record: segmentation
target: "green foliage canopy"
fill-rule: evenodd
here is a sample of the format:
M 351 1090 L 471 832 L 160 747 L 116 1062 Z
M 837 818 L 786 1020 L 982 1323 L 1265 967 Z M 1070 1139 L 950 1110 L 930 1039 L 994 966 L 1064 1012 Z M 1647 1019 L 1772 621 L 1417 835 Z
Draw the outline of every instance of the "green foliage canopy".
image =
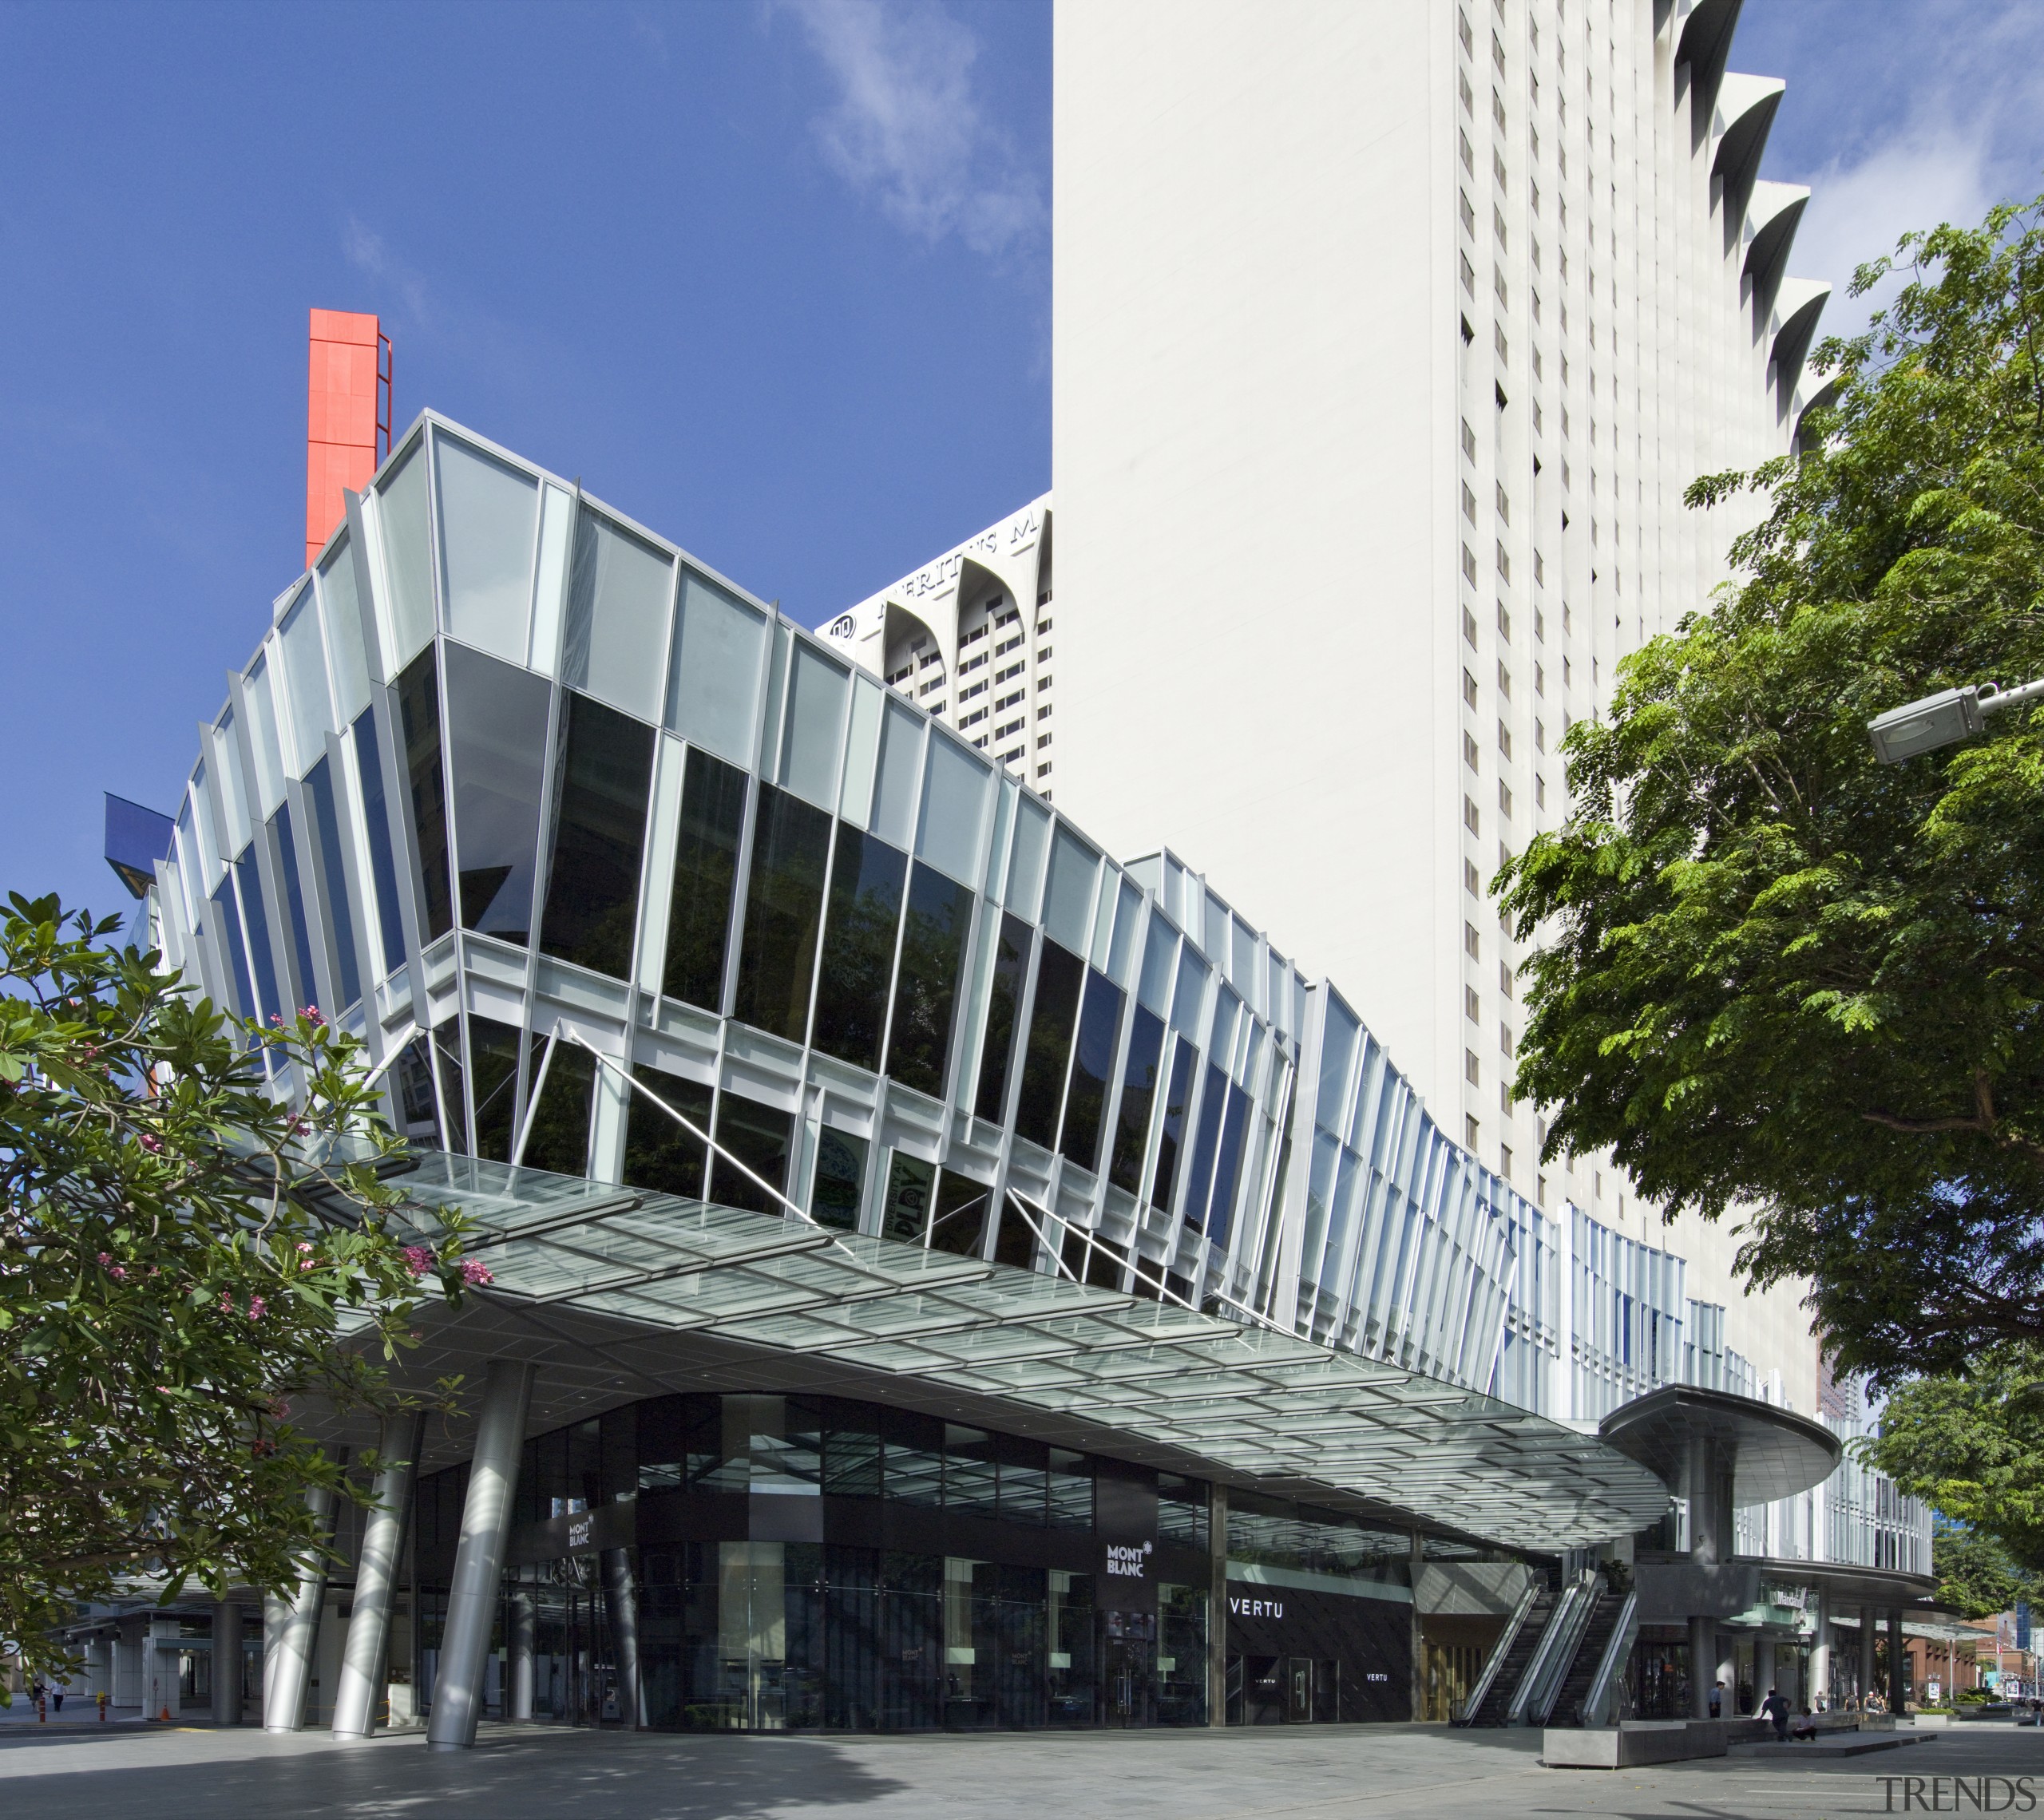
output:
M 2012 1610 L 2018 1602 L 2035 1599 L 2035 1575 L 2017 1566 L 1999 1540 L 1977 1529 L 1941 1521 L 1933 1532 L 1933 1572 L 1938 1583 L 1937 1598 L 1965 1618 L 1977 1619 Z
M 1912 278 L 1864 336 L 1820 348 L 1839 390 L 1801 457 L 1697 482 L 1690 503 L 1705 508 L 1757 489 L 1767 515 L 1733 546 L 1739 583 L 1623 664 L 1608 714 L 1575 722 L 1563 740 L 1575 808 L 1562 829 L 1539 837 L 1498 876 L 1505 912 L 1523 940 L 1535 942 L 1516 1093 L 1554 1110 L 1547 1155 L 1610 1149 L 1645 1197 L 1712 1217 L 1741 1208 L 1743 1266 L 1757 1282 L 1813 1279 L 1813 1312 L 1847 1367 L 1891 1382 L 1911 1371 L 1955 1371 L 1984 1342 L 2044 1338 L 2044 1256 L 2035 1212 L 2044 1201 L 2044 713 L 2009 712 L 1979 741 L 1887 769 L 1875 763 L 1865 725 L 1876 713 L 1946 686 L 2044 675 L 2044 218 L 2038 204 L 1903 239 L 1895 259 L 1862 269 L 1856 292 L 1899 263 Z
M 358 1046 L 311 1011 L 271 1031 L 233 1023 L 158 968 L 159 957 L 105 943 L 118 924 L 64 916 L 57 900 L 13 897 L 0 917 L 0 1635 L 16 1640 L 32 1669 L 57 1664 L 50 1628 L 137 1579 L 283 1589 L 319 1537 L 303 1495 L 311 1486 L 343 1488 L 339 1470 L 289 1418 L 296 1399 L 390 1409 L 395 1402 L 383 1369 L 424 1296 L 455 1296 L 488 1272 L 459 1256 L 459 1221 L 431 1246 L 408 1244 L 390 1217 L 398 1195 L 375 1166 L 402 1147 L 379 1121 Z

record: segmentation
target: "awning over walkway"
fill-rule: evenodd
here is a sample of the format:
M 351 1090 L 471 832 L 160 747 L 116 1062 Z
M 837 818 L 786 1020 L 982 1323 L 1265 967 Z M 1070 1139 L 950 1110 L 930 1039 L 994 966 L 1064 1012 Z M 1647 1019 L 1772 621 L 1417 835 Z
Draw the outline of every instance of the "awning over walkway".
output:
M 1118 1292 L 907 1244 L 828 1231 L 798 1221 L 434 1153 L 400 1180 L 419 1236 L 437 1234 L 438 1209 L 458 1206 L 476 1225 L 469 1247 L 495 1275 L 477 1308 L 425 1328 L 432 1369 L 474 1371 L 477 1346 L 505 1335 L 505 1320 L 572 1351 L 577 1333 L 607 1335 L 604 1371 L 636 1355 L 640 1375 L 656 1379 L 662 1336 L 699 1337 L 728 1356 L 802 1360 L 810 1383 L 826 1384 L 830 1371 L 896 1383 L 927 1404 L 934 1392 L 1014 1410 L 1028 1433 L 1075 1422 L 1212 1463 L 1222 1478 L 1279 1482 L 1288 1496 L 1345 1493 L 1508 1547 L 1549 1552 L 1635 1533 L 1665 1513 L 1669 1494 L 1650 1472 L 1598 1440 L 1495 1400 L 1297 1338 Z

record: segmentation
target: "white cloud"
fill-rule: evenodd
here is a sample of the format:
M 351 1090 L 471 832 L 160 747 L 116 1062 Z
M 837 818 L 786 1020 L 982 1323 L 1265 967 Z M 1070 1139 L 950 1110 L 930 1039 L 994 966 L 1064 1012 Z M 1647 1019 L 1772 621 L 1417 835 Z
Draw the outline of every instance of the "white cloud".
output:
M 343 235 L 343 252 L 349 263 L 373 279 L 389 286 L 397 294 L 415 323 L 422 325 L 427 318 L 426 290 L 422 276 L 391 253 L 382 237 L 355 216 L 350 216 Z
M 974 251 L 996 255 L 1020 247 L 1041 232 L 1045 212 L 1039 184 L 980 102 L 972 79 L 980 45 L 973 33 L 933 0 L 778 0 L 773 10 L 792 14 L 839 90 L 839 100 L 812 124 L 822 155 L 856 192 L 869 198 L 901 228 L 933 243 L 954 233 Z

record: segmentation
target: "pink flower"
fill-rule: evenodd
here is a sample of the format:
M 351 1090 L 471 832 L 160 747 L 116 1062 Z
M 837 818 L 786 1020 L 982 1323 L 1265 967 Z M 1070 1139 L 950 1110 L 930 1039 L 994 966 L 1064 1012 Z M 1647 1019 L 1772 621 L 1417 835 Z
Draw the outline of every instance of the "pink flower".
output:
M 428 1247 L 414 1244 L 404 1248 L 402 1253 L 407 1268 L 414 1278 L 422 1277 L 432 1268 L 434 1261 L 433 1255 Z
M 145 1133 L 140 1135 L 137 1141 L 144 1149 L 152 1154 L 160 1154 L 164 1148 L 160 1138 L 152 1134 Z
M 270 1020 L 272 1025 L 281 1027 L 283 1022 L 281 1013 L 271 1013 Z
M 308 1006 L 302 1008 L 299 1015 L 316 1027 L 323 1026 L 326 1021 L 323 1015 L 316 1006 Z
M 488 1267 L 479 1260 L 473 1259 L 463 1260 L 460 1268 L 464 1281 L 471 1285 L 487 1285 L 493 1282 L 493 1276 Z
M 252 1321 L 261 1320 L 266 1311 L 266 1302 L 261 1296 L 255 1296 L 251 1298 L 247 1317 Z
M 117 1264 L 112 1267 L 109 1272 L 109 1277 L 116 1280 L 125 1280 L 128 1272 L 125 1267 Z
M 236 1311 L 232 1293 L 224 1290 L 220 1297 L 219 1305 L 223 1312 L 231 1314 Z
M 97 1261 L 103 1265 L 107 1265 L 113 1263 L 113 1257 L 111 1253 L 105 1252 L 102 1252 L 97 1254 Z
M 300 1242 L 297 1247 L 299 1255 L 299 1268 L 303 1270 L 314 1268 L 316 1260 L 312 1254 L 314 1247 L 308 1242 Z

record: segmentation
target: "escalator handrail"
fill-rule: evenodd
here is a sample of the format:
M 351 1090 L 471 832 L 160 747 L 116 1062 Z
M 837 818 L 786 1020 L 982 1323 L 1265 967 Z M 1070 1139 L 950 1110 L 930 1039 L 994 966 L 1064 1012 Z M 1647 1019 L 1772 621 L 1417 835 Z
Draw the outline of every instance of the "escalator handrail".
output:
M 1638 1597 L 1636 1589 L 1626 1593 L 1614 1626 L 1579 1709 L 1579 1723 L 1587 1727 L 1605 1724 L 1609 1707 L 1636 1636 Z
M 1544 1586 L 1539 1577 L 1529 1574 L 1527 1584 L 1495 1644 L 1465 1703 L 1463 1724 L 1474 1724 Z
M 1596 1575 L 1586 1569 L 1564 1593 L 1514 1699 L 1512 1715 L 1529 1724 L 1544 1725 L 1579 1645 L 1596 1603 Z

